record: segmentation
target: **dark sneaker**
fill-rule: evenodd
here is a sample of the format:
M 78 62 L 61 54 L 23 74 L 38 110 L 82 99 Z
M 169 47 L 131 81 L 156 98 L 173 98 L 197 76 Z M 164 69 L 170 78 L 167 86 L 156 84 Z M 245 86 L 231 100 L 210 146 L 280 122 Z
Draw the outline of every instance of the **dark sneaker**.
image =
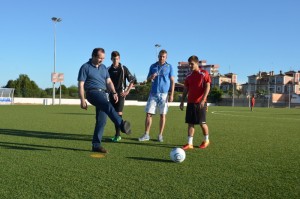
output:
M 130 122 L 123 120 L 122 119 L 122 123 L 120 127 L 120 128 L 122 132 L 128 135 L 131 134 L 131 129 Z
M 107 153 L 109 152 L 107 150 L 101 146 L 99 147 L 92 147 L 92 151 L 94 152 Z

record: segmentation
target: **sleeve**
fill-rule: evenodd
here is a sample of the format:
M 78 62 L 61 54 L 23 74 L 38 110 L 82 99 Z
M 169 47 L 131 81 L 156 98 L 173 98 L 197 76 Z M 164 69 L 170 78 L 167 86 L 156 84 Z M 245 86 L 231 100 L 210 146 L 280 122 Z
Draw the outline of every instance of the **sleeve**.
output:
M 208 72 L 206 71 L 205 70 L 206 76 L 205 74 L 205 79 L 206 83 L 211 83 L 211 78 Z
M 147 79 L 151 76 L 152 72 L 153 65 L 151 65 L 149 69 L 148 76 L 147 74 Z
M 170 68 L 170 71 L 169 78 L 174 77 L 175 77 L 175 75 L 172 65 L 169 64 Z
M 106 70 L 106 79 L 110 78 L 110 75 L 108 71 L 108 68 L 106 68 L 105 72 Z
M 87 77 L 87 73 L 85 65 L 82 65 L 79 71 L 77 80 L 80 81 L 84 81 L 84 83 Z
M 125 80 L 126 78 L 128 82 L 130 82 L 135 81 L 135 77 L 133 76 L 132 75 L 127 67 L 124 66 L 125 78 Z

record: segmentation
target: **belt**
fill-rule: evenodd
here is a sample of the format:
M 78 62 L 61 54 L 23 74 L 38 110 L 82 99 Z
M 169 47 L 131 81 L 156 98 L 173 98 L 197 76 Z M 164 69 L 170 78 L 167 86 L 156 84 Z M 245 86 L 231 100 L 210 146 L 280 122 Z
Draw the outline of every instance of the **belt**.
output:
M 107 90 L 105 89 L 100 89 L 94 88 L 96 89 L 88 89 L 87 92 L 94 91 L 105 92 L 106 94 Z

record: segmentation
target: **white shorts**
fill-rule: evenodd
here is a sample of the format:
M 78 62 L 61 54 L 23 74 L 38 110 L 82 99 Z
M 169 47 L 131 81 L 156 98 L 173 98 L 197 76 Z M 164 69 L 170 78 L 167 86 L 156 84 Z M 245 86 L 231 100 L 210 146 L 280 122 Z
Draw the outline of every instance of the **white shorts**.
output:
M 166 93 L 158 93 L 156 94 L 150 93 L 145 109 L 146 113 L 155 114 L 156 112 L 157 107 L 159 108 L 160 112 L 160 114 L 166 114 L 168 110 L 168 99 L 167 101 L 168 94 Z

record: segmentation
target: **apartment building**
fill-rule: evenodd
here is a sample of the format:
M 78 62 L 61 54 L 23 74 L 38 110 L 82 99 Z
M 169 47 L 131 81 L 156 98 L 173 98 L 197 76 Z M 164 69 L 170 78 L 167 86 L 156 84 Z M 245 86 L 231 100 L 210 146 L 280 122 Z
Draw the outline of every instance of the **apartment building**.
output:
M 188 73 L 190 72 L 190 68 L 188 64 L 188 62 L 178 62 L 178 77 L 177 82 L 180 83 L 184 83 L 185 78 Z M 211 76 L 213 76 L 217 75 L 219 71 L 219 65 L 215 64 L 209 65 L 208 66 L 206 60 L 200 60 L 199 62 L 199 66 L 203 69 L 207 71 Z
M 254 94 L 258 91 L 262 91 L 266 94 L 277 93 L 283 94 L 287 94 L 291 93 L 300 94 L 300 71 L 296 72 L 297 71 L 290 71 L 283 73 L 281 70 L 279 74 L 274 74 L 274 71 L 266 72 L 262 72 L 260 71 L 255 75 L 248 76 L 248 83 L 243 85 L 243 92 L 246 93 Z

